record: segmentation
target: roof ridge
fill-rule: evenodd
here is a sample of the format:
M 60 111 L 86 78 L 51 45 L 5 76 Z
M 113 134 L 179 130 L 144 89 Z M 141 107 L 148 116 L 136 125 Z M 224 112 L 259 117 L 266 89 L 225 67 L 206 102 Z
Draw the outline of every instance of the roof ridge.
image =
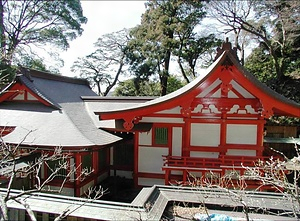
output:
M 22 75 L 26 76 L 30 81 L 33 81 L 32 77 L 46 79 L 51 80 L 64 82 L 76 84 L 80 84 L 89 86 L 89 82 L 85 79 L 81 78 L 70 77 L 61 75 L 39 70 L 29 68 L 21 67 L 18 74 L 19 76 Z

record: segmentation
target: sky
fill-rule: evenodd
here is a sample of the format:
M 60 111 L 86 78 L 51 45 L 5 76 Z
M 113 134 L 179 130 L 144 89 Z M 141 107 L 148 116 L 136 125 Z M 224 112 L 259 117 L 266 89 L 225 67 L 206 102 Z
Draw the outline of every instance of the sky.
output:
M 61 74 L 65 76 L 76 76 L 76 74 L 72 73 L 70 69 L 75 60 L 79 57 L 83 57 L 89 54 L 94 51 L 93 45 L 101 35 L 118 31 L 124 28 L 131 28 L 139 24 L 141 20 L 141 15 L 145 12 L 145 8 L 144 1 L 119 1 L 109 0 L 105 1 L 95 0 L 92 1 L 82 0 L 81 3 L 83 10 L 83 14 L 88 20 L 86 24 L 82 25 L 84 31 L 82 35 L 74 40 L 70 42 L 70 48 L 66 51 L 60 53 L 60 58 L 64 60 L 64 67 L 60 69 Z

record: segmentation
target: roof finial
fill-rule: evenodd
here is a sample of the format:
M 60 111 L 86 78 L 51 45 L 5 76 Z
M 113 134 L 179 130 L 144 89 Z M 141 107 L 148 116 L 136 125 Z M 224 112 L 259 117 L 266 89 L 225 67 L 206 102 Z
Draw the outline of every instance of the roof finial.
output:
M 234 58 L 235 58 L 239 61 L 237 54 L 237 48 L 235 47 L 232 48 L 232 45 L 230 41 L 229 43 L 229 39 L 227 36 L 225 42 L 223 42 L 221 48 L 219 46 L 217 49 L 217 53 L 215 59 L 216 60 L 218 59 L 221 54 L 225 51 L 227 51 L 232 54 Z

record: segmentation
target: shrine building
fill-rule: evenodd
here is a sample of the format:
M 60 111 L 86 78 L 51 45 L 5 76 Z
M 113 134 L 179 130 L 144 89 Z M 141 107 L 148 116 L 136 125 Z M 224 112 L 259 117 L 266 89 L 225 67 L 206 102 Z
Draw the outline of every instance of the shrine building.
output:
M 146 97 L 99 97 L 89 87 L 87 81 L 31 70 L 24 69 L 17 76 L 14 82 L 4 89 L 0 96 L 0 123 L 4 142 L 18 144 L 24 148 L 36 148 L 50 151 L 59 146 L 72 155 L 71 161 L 81 167 L 94 168 L 94 173 L 82 182 L 77 181 L 66 183 L 65 194 L 79 196 L 90 186 L 95 185 L 110 176 L 119 176 L 133 179 L 135 187 L 150 186 L 160 184 L 168 184 L 178 181 L 186 182 L 192 172 L 203 178 L 215 174 L 219 177 L 234 169 L 243 174 L 242 165 L 251 166 L 255 160 L 271 157 L 272 153 L 264 151 L 264 131 L 266 120 L 272 116 L 286 116 L 300 118 L 300 104 L 283 97 L 260 82 L 239 63 L 235 51 L 231 47 L 231 43 L 225 42 L 218 51 L 215 62 L 195 80 L 174 92 L 158 98 Z M 42 175 L 47 176 L 47 171 Z

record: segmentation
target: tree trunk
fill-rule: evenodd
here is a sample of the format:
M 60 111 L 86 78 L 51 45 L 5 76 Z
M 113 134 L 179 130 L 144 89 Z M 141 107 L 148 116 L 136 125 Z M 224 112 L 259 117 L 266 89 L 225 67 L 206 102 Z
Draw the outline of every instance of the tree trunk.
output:
M 163 96 L 167 94 L 167 83 L 169 75 L 169 67 L 171 55 L 171 51 L 169 50 L 168 50 L 165 55 L 164 68 L 161 78 L 161 96 Z
M 4 15 L 3 4 L 2 0 L 0 0 L 0 49 L 1 57 L 1 61 L 2 63 L 5 59 L 5 41 L 4 24 Z
M 178 64 L 180 68 L 182 74 L 184 78 L 187 83 L 191 83 L 190 82 L 188 78 L 184 69 L 180 60 L 180 58 L 179 56 L 177 62 L 178 60 Z

